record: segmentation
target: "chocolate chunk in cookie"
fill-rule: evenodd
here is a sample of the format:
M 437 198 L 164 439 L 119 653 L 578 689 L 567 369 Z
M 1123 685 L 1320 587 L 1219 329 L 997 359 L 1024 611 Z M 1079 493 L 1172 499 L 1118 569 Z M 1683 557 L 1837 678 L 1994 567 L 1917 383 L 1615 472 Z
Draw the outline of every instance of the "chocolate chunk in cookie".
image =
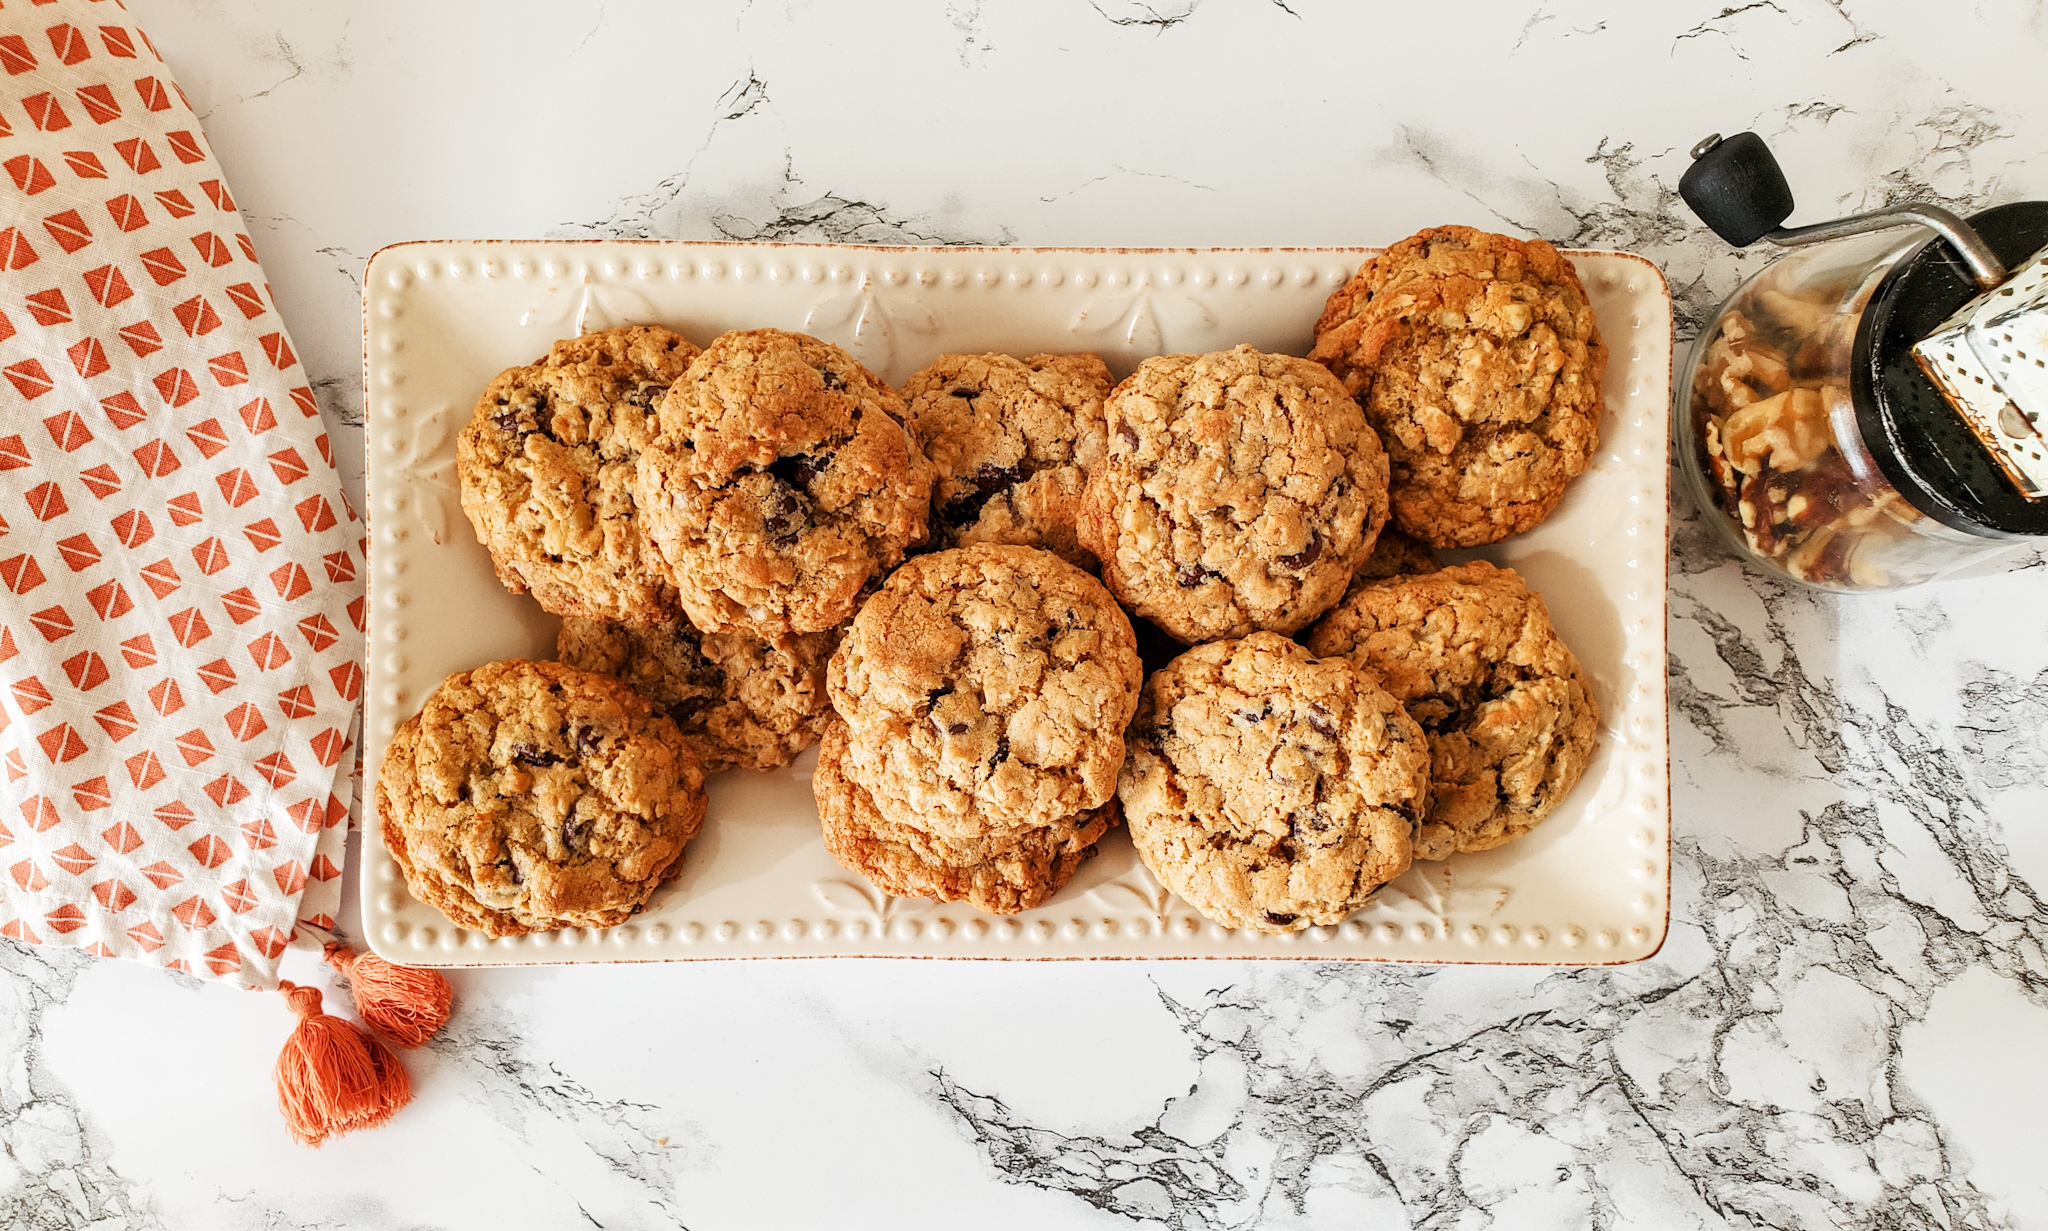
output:
M 1572 653 L 1557 636 L 1543 602 L 1510 570 L 1477 561 L 1420 576 L 1399 577 L 1358 587 L 1308 633 L 1307 644 L 1316 655 L 1346 658 L 1378 678 L 1427 732 L 1433 757 L 1431 806 L 1416 835 L 1416 857 L 1430 859 L 1498 846 L 1531 830 L 1570 792 L 1590 763 L 1597 741 L 1599 712 Z
M 822 632 L 850 617 L 864 587 L 885 575 L 926 536 L 932 469 L 901 423 L 904 406 L 896 392 L 838 347 L 801 334 L 762 329 L 722 335 L 696 359 L 660 405 L 658 435 L 642 451 L 636 491 L 653 561 L 671 579 L 690 618 L 706 632 L 749 631 L 759 635 Z
M 501 579 L 512 593 L 530 593 L 544 609 L 557 614 L 615 619 L 670 620 L 679 614 L 674 590 L 660 574 L 646 567 L 633 489 L 640 450 L 651 435 L 655 407 L 699 351 L 694 344 L 662 327 L 633 325 L 559 341 L 535 364 L 509 369 L 491 381 L 456 444 L 461 504 Z
M 554 663 L 513 660 L 450 676 L 394 734 L 377 775 L 377 810 L 382 837 L 414 895 L 460 926 L 496 937 L 564 927 L 610 927 L 641 907 L 675 866 L 706 815 L 702 772 L 672 721 L 619 681 Z
M 1093 469 L 1078 520 L 1081 542 L 1101 558 L 1104 580 L 1124 605 L 1187 644 L 1245 635 L 1258 629 L 1292 633 L 1337 601 L 1387 517 L 1387 458 L 1357 406 L 1327 370 L 1306 360 L 1241 347 L 1222 353 L 1151 358 L 1113 391 L 1105 406 L 1108 445 L 1104 461 Z
M 1371 677 L 1343 659 L 1318 659 L 1278 634 L 1256 633 L 1242 640 L 1211 643 L 1188 651 L 1149 679 L 1130 729 L 1129 752 L 1118 791 L 1134 843 L 1147 867 L 1167 886 L 1215 922 L 1267 932 L 1283 932 L 1339 922 L 1410 865 L 1412 828 L 1427 806 L 1430 754 L 1422 730 Z
M 944 355 L 910 378 L 904 388 L 910 429 L 938 473 L 933 495 L 933 538 L 945 547 L 997 542 L 1043 548 L 1090 572 L 1098 568 L 1095 556 L 1077 542 L 1074 520 L 1088 469 L 1100 459 L 1104 445 L 1103 400 L 1113 385 L 1106 365 L 1094 354 L 1039 355 L 1020 360 L 1004 354 Z
M 825 685 L 825 666 L 839 639 L 839 632 L 784 634 L 768 640 L 748 633 L 703 634 L 685 619 L 658 625 L 565 618 L 558 639 L 558 658 L 572 667 L 620 678 L 674 720 L 707 773 L 734 767 L 769 769 L 785 765 L 817 739 L 832 711 Z
M 1393 518 L 1403 530 L 1436 547 L 1464 547 L 1494 542 L 1540 523 L 1558 504 L 1570 480 L 1587 468 L 1597 447 L 1606 354 L 1589 301 L 1570 262 L 1545 241 L 1522 241 L 1465 227 L 1427 229 L 1371 259 L 1327 303 L 1310 357 L 1329 366 L 1361 403 L 1391 457 Z

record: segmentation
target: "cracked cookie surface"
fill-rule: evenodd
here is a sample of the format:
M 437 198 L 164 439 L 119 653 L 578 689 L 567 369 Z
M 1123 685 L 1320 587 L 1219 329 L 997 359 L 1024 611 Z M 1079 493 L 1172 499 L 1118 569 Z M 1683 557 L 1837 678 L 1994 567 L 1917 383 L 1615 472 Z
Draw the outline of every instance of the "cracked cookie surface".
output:
M 1241 640 L 1210 643 L 1188 651 L 1149 679 L 1130 729 L 1130 752 L 1118 790 L 1132 838 L 1146 866 L 1167 886 L 1215 922 L 1267 932 L 1292 931 L 1340 922 L 1411 864 L 1411 829 L 1427 804 L 1430 754 L 1422 730 L 1371 677 L 1343 659 L 1316 659 L 1300 646 L 1273 633 L 1255 633 Z
M 844 773 L 849 734 L 844 722 L 833 722 L 821 740 L 819 759 L 812 781 L 828 851 L 846 868 L 862 875 L 886 893 L 901 897 L 930 897 L 943 903 L 962 899 L 988 914 L 1009 914 L 1039 906 L 1064 886 L 1093 850 L 1094 843 L 1117 821 L 1118 806 L 1114 796 L 1105 804 L 1052 826 L 1012 829 L 981 839 L 950 840 L 885 817 L 868 791 Z
M 535 364 L 509 369 L 491 381 L 456 444 L 461 504 L 504 585 L 514 593 L 529 593 L 547 612 L 600 618 L 666 620 L 679 614 L 674 587 L 646 564 L 634 493 L 638 455 L 652 432 L 655 407 L 699 351 L 689 340 L 658 326 L 631 326 L 560 340 Z
M 883 815 L 942 836 L 979 839 L 994 829 L 1051 825 L 1104 804 L 1115 792 L 1125 732 L 1143 677 L 1130 621 L 1099 581 L 1048 552 L 1016 546 L 978 545 L 916 557 L 905 564 L 861 607 L 831 661 L 827 679 L 834 707 L 853 731 L 846 772 L 869 790 Z
M 911 377 L 903 387 L 910 429 L 937 472 L 933 496 L 933 538 L 945 547 L 998 543 L 1040 547 L 1090 572 L 1099 567 L 1095 556 L 1076 540 L 1075 514 L 1089 468 L 1098 462 L 1104 450 L 1103 402 L 1113 383 L 1105 363 L 1093 353 L 1015 357 L 1003 354 L 944 355 Z
M 1080 541 L 1100 557 L 1104 580 L 1123 604 L 1185 644 L 1241 636 L 1257 630 L 1293 633 L 1337 601 L 1387 518 L 1388 461 L 1375 434 L 1341 384 L 1319 364 L 1242 346 L 1215 354 L 1164 356 L 1146 360 L 1105 402 L 1107 454 L 1091 475 L 1078 520 Z
M 823 632 L 849 618 L 864 587 L 888 573 L 926 536 L 932 469 L 901 423 L 904 406 L 896 392 L 838 347 L 798 333 L 763 329 L 724 334 L 696 358 L 659 406 L 658 433 L 641 452 L 636 493 L 652 558 L 676 587 L 684 611 L 705 632 L 748 630 L 758 635 Z
M 1318 323 L 1310 358 L 1327 365 L 1357 397 L 1391 457 L 1393 518 L 1401 528 L 1435 547 L 1465 547 L 1494 542 L 1539 524 L 1556 507 L 1570 481 L 1586 469 L 1597 446 L 1606 353 L 1589 301 L 1571 263 L 1546 242 L 1518 240 L 1457 225 L 1425 230 L 1365 262 L 1351 280 L 1331 296 Z
M 784 634 L 768 640 L 745 632 L 703 634 L 685 619 L 659 624 L 566 618 L 557 639 L 558 659 L 572 667 L 620 679 L 673 719 L 707 774 L 729 768 L 768 769 L 786 765 L 817 739 L 831 713 L 824 668 L 838 642 L 839 632 Z
M 457 925 L 496 937 L 557 928 L 614 926 L 643 904 L 675 866 L 706 815 L 702 773 L 673 723 L 623 683 L 557 663 L 510 660 L 450 676 L 394 734 L 379 770 L 376 789 L 381 835 L 417 899 L 435 907 Z
M 1421 576 L 1399 577 L 1358 587 L 1311 631 L 1306 642 L 1316 655 L 1346 658 L 1378 678 L 1425 729 L 1433 756 L 1430 809 L 1416 836 L 1416 857 L 1430 859 L 1498 846 L 1531 830 L 1569 793 L 1588 767 L 1597 744 L 1599 714 L 1574 655 L 1556 634 L 1542 600 L 1513 571 L 1477 561 Z

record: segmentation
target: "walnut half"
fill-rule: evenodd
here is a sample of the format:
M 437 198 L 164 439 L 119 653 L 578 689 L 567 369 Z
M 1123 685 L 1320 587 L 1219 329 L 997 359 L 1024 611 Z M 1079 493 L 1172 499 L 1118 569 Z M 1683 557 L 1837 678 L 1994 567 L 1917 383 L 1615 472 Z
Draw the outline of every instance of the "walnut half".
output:
M 1826 398 L 1820 389 L 1791 389 L 1730 414 L 1723 427 L 1722 441 L 1729 463 L 1744 474 L 1755 475 L 1765 466 L 1780 473 L 1799 470 L 1815 462 L 1832 444 Z

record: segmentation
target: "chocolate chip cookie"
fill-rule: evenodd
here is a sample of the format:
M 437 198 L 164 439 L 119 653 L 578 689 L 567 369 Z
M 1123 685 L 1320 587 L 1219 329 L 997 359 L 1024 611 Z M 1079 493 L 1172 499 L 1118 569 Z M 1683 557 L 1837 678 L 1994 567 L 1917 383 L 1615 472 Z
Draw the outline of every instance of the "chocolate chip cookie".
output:
M 885 817 L 945 837 L 980 840 L 993 829 L 1051 825 L 1101 806 L 1113 795 L 1124 754 L 1124 732 L 1141 684 L 1141 667 L 1130 622 L 1098 580 L 1048 552 L 1017 546 L 977 545 L 913 558 L 897 571 L 859 611 L 829 664 L 828 683 L 834 707 L 852 730 L 846 773 L 866 788 Z
M 623 683 L 555 663 L 512 660 L 449 676 L 393 735 L 378 773 L 377 806 L 383 838 L 417 899 L 435 907 L 457 925 L 495 937 L 566 927 L 610 927 L 641 907 L 676 864 L 706 815 L 702 772 L 674 724 Z
M 1078 518 L 1079 540 L 1102 561 L 1103 579 L 1123 604 L 1186 644 L 1242 636 L 1256 630 L 1295 632 L 1337 601 L 1387 518 L 1388 459 L 1356 404 L 1326 369 L 1305 360 L 1240 346 L 1227 352 L 1150 358 L 1113 391 L 1105 405 L 1108 449 L 1092 472 Z
M 651 433 L 655 406 L 699 351 L 689 340 L 658 326 L 630 326 L 557 341 L 536 364 L 509 369 L 491 381 L 456 444 L 461 504 L 503 583 L 513 593 L 530 593 L 544 609 L 558 614 L 612 619 L 671 620 L 679 614 L 674 587 L 644 563 L 642 533 L 633 494 L 639 453 Z
M 1100 357 L 1087 353 L 1016 358 L 1004 354 L 944 355 L 910 378 L 904 388 L 911 431 L 937 472 L 933 501 L 934 538 L 946 548 L 987 542 L 1041 547 L 1090 572 L 1099 567 L 1094 554 L 1078 544 L 1073 521 L 1088 469 L 1102 457 L 1104 440 L 1103 401 L 1114 382 Z
M 844 773 L 849 734 L 844 722 L 833 722 L 824 735 L 812 782 L 828 851 L 845 867 L 862 875 L 886 893 L 901 897 L 931 897 L 942 903 L 961 899 L 990 914 L 1009 914 L 1039 906 L 1065 885 L 1118 815 L 1116 798 L 1059 825 L 1020 829 L 1004 826 L 982 839 L 949 840 L 885 817 L 868 791 Z
M 1403 530 L 1436 547 L 1465 547 L 1494 542 L 1537 525 L 1553 511 L 1571 480 L 1586 469 L 1597 447 L 1606 354 L 1590 304 L 1570 262 L 1545 241 L 1521 241 L 1458 225 L 1425 230 L 1365 262 L 1349 283 L 1329 297 L 1310 357 L 1328 365 L 1360 402 L 1391 457 L 1393 518 Z
M 1192 648 L 1148 680 L 1129 733 L 1130 754 L 1118 790 L 1133 841 L 1147 867 L 1167 886 L 1215 922 L 1269 933 L 1338 923 L 1411 864 L 1411 829 L 1428 804 L 1430 751 L 1420 728 L 1370 676 L 1343 659 L 1318 659 L 1278 634 L 1262 633 Z
M 659 433 L 641 452 L 636 493 L 653 560 L 675 585 L 685 612 L 705 632 L 748 631 L 760 636 L 822 632 L 846 622 L 864 588 L 894 568 L 926 535 L 933 470 L 902 425 L 904 405 L 895 391 L 837 347 L 799 333 L 761 329 L 722 335 L 697 357 L 659 406 Z
M 1311 630 L 1306 643 L 1318 656 L 1346 658 L 1378 678 L 1427 732 L 1433 760 L 1430 808 L 1416 835 L 1416 857 L 1439 860 L 1455 852 L 1491 849 L 1531 830 L 1568 794 L 1587 768 L 1596 747 L 1599 713 L 1574 656 L 1557 636 L 1543 602 L 1513 572 L 1482 561 L 1360 586 Z
M 558 635 L 558 658 L 569 666 L 621 679 L 674 721 L 707 774 L 734 767 L 769 769 L 783 766 L 816 741 L 831 713 L 824 668 L 839 639 L 837 630 L 764 639 L 747 633 L 702 633 L 686 620 L 657 624 L 567 618 Z

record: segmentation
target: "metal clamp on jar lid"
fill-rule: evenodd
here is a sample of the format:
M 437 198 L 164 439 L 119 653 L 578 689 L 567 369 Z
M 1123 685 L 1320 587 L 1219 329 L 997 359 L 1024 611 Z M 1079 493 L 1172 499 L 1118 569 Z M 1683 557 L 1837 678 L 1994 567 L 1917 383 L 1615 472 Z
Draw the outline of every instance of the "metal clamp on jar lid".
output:
M 1725 513 L 1732 539 L 1752 562 L 1798 581 L 1833 589 L 1891 589 L 1936 577 L 2001 550 L 2015 540 L 2048 536 L 2048 361 L 2048 202 L 2021 202 L 1963 219 L 1936 207 L 1908 203 L 1809 226 L 1783 227 L 1795 204 L 1785 177 L 1761 137 L 1747 133 L 1699 142 L 1679 186 L 1682 197 L 1718 235 L 1740 248 L 1762 238 L 1803 250 L 1766 268 L 1737 291 L 1702 336 L 1678 396 L 1681 463 L 1705 506 Z M 1913 226 L 1919 234 L 1877 234 Z
M 2040 425 L 2048 409 L 2048 249 L 2000 285 L 1971 301 L 1911 349 L 1916 363 L 1956 409 L 2024 495 L 2033 502 L 2048 499 L 2048 444 Z

